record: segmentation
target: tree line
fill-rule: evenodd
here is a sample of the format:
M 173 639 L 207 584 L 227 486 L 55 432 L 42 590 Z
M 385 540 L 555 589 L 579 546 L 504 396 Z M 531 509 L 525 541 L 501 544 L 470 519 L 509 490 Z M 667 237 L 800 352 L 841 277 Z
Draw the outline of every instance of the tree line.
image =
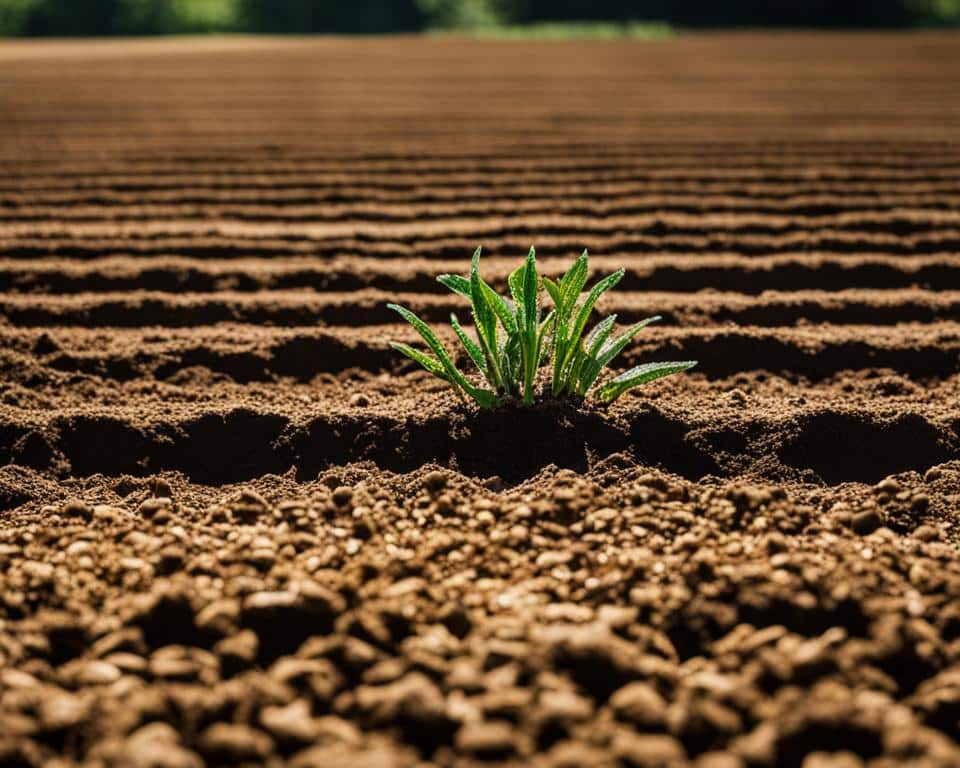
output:
M 415 32 L 440 28 L 463 29 L 548 22 L 583 21 L 656 21 L 682 27 L 775 27 L 779 26 L 879 28 L 954 25 L 960 23 L 960 0 L 792 0 L 788 3 L 772 3 L 767 0 L 351 0 L 347 3 L 340 0 L 0 0 L 0 36 L 94 36 L 168 34 L 210 32 L 366 34 Z

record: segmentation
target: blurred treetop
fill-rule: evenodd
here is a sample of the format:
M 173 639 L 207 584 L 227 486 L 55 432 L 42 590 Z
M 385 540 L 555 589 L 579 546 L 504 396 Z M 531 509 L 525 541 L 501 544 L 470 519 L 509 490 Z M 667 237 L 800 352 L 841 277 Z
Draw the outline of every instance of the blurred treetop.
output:
M 960 24 L 960 0 L 793 0 L 784 3 L 765 0 L 348 0 L 120 0 L 0 0 L 0 36 L 92 36 L 238 32 L 284 34 L 355 34 L 406 33 L 440 29 L 472 31 L 492 35 L 503 29 L 505 36 L 516 36 L 530 24 L 551 30 L 551 37 L 594 35 L 599 29 L 630 36 L 637 22 L 657 22 L 659 30 L 669 27 L 778 27 L 893 28 L 927 26 L 952 26 Z M 605 26 L 569 22 L 607 22 Z

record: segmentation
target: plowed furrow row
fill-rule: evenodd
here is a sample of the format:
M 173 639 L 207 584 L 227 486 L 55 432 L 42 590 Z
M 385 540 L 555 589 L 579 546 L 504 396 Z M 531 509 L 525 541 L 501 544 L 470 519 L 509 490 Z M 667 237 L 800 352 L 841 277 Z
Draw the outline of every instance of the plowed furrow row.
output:
M 391 223 L 352 222 L 348 220 L 312 225 L 272 221 L 260 222 L 211 222 L 199 224 L 190 220 L 146 221 L 135 225 L 109 221 L 89 223 L 19 222 L 1 225 L 0 234 L 4 239 L 59 238 L 74 239 L 124 237 L 131 239 L 153 239 L 194 234 L 201 236 L 212 234 L 237 235 L 253 241 L 272 238 L 321 240 L 349 236 L 403 241 L 441 239 L 455 235 L 498 236 L 544 231 L 581 234 L 586 237 L 605 237 L 625 231 L 639 234 L 781 236 L 804 232 L 900 236 L 921 235 L 935 237 L 954 234 L 960 223 L 960 210 L 899 209 L 894 211 L 879 210 L 812 216 L 804 215 L 784 216 L 737 212 L 706 214 L 615 215 L 602 218 L 559 214 L 460 217 L 429 222 Z
M 255 293 L 222 292 L 189 294 L 132 291 L 119 298 L 85 294 L 67 296 L 0 295 L 0 319 L 16 326 L 108 326 L 131 327 L 160 325 L 175 327 L 196 326 L 224 322 L 253 323 L 273 326 L 294 325 L 376 325 L 391 322 L 395 315 L 386 307 L 389 301 L 402 302 L 429 322 L 445 322 L 452 312 L 470 314 L 460 297 L 431 294 L 393 294 L 369 288 L 345 293 L 304 291 L 263 291 Z M 960 317 L 960 292 L 909 289 L 884 291 L 847 290 L 834 292 L 812 291 L 767 292 L 758 297 L 737 293 L 615 293 L 602 304 L 603 311 L 617 314 L 623 323 L 635 322 L 652 314 L 662 314 L 665 324 L 700 325 L 735 323 L 744 325 L 781 326 L 810 323 L 890 325 L 905 322 L 930 322 Z
M 392 223 L 457 219 L 469 215 L 481 216 L 514 214 L 539 215 L 550 213 L 599 219 L 650 214 L 714 214 L 721 213 L 789 215 L 809 221 L 814 217 L 827 218 L 853 214 L 891 216 L 899 209 L 909 209 L 916 215 L 919 211 L 948 212 L 960 209 L 960 198 L 940 194 L 863 197 L 816 196 L 766 200 L 734 197 L 676 196 L 593 202 L 591 198 L 517 198 L 505 200 L 458 201 L 445 204 L 377 203 L 371 201 L 352 204 L 337 202 L 318 204 L 316 200 L 298 200 L 279 204 L 275 201 L 250 204 L 225 203 L 203 196 L 190 197 L 178 196 L 176 203 L 149 203 L 140 196 L 129 196 L 127 201 L 67 201 L 56 205 L 38 204 L 25 195 L 15 199 L 0 197 L 0 223 L 55 222 L 81 222 L 85 223 L 149 221 L 209 220 L 264 222 L 377 222 Z
M 671 184 L 758 184 L 788 186 L 816 184 L 818 189 L 852 185 L 868 185 L 872 188 L 902 187 L 952 184 L 954 189 L 960 180 L 960 171 L 936 167 L 928 170 L 912 167 L 898 171 L 870 172 L 817 166 L 790 171 L 765 172 L 761 169 L 715 170 L 700 168 L 687 172 L 671 169 L 633 169 L 617 165 L 609 169 L 544 171 L 536 169 L 525 172 L 494 171 L 439 174 L 435 172 L 413 173 L 407 171 L 389 172 L 381 176 L 369 173 L 327 172 L 304 173 L 302 169 L 286 174 L 257 171 L 240 174 L 152 174 L 70 179 L 68 185 L 59 177 L 48 180 L 31 178 L 20 181 L 8 178 L 0 184 L 1 192 L 28 191 L 32 193 L 72 192 L 82 190 L 109 190 L 139 192 L 157 190 L 203 189 L 222 190 L 267 188 L 272 189 L 313 189 L 336 185 L 347 187 L 367 184 L 384 190 L 438 187 L 461 190 L 489 187 L 508 190 L 515 186 L 597 185 L 606 183 L 643 181 L 662 185 Z
M 48 156 L 32 159 L 28 167 L 14 176 L 26 179 L 76 178 L 87 179 L 106 175 L 190 173 L 291 173 L 338 170 L 381 173 L 442 171 L 459 173 L 473 170 L 586 169 L 656 165 L 666 167 L 728 163 L 746 167 L 768 164 L 780 168 L 794 166 L 835 165 L 878 168 L 935 167 L 940 159 L 947 163 L 960 163 L 960 152 L 953 141 L 874 141 L 868 144 L 856 141 L 805 140 L 801 136 L 788 142 L 758 140 L 747 143 L 731 141 L 708 143 L 693 141 L 608 143 L 568 141 L 569 152 L 531 143 L 522 156 L 508 152 L 475 154 L 467 147 L 457 148 L 442 146 L 428 156 L 403 155 L 390 148 L 347 157 L 289 147 L 276 147 L 271 154 L 186 156 L 183 152 L 160 156 L 150 152 L 118 161 L 102 157 L 75 158 Z M 56 176 L 49 175 L 55 166 Z
M 733 253 L 750 256 L 766 256 L 799 252 L 868 253 L 909 256 L 960 252 L 960 229 L 912 236 L 824 231 L 799 232 L 776 236 L 748 235 L 733 233 L 711 233 L 701 236 L 668 235 L 660 236 L 594 236 L 577 229 L 557 237 L 555 228 L 519 228 L 523 233 L 486 230 L 467 237 L 444 236 L 433 238 L 412 237 L 408 239 L 388 237 L 334 238 L 323 240 L 207 236 L 142 238 L 134 235 L 116 239 L 64 237 L 0 239 L 0 258 L 29 259 L 52 257 L 87 259 L 121 255 L 144 256 L 176 256 L 197 258 L 312 257 L 329 259 L 346 254 L 385 258 L 461 259 L 481 244 L 491 252 L 500 254 L 525 252 L 533 241 L 544 252 L 577 252 L 588 244 L 594 252 L 630 255 L 662 253 Z
M 177 470 L 199 483 L 224 483 L 248 480 L 267 473 L 283 474 L 293 466 L 302 479 L 325 469 L 358 459 L 371 460 L 393 471 L 411 471 L 423 460 L 440 460 L 455 452 L 460 472 L 485 475 L 498 471 L 510 478 L 524 478 L 546 463 L 572 467 L 587 461 L 591 451 L 634 453 L 636 459 L 695 479 L 707 473 L 724 474 L 724 445 L 744 434 L 756 436 L 741 447 L 741 472 L 753 462 L 769 461 L 771 447 L 762 436 L 771 432 L 783 436 L 772 451 L 784 465 L 825 475 L 831 480 L 875 480 L 879 473 L 926 467 L 960 457 L 957 423 L 944 423 L 941 415 L 919 403 L 908 407 L 873 397 L 869 421 L 840 401 L 784 404 L 775 417 L 759 419 L 734 408 L 719 406 L 709 392 L 694 393 L 683 410 L 666 399 L 662 405 L 644 409 L 618 409 L 603 429 L 592 429 L 589 447 L 584 440 L 582 428 L 599 417 L 586 411 L 555 430 L 547 442 L 538 429 L 516 428 L 533 419 L 512 411 L 485 420 L 487 429 L 510 429 L 524 449 L 517 464 L 505 468 L 485 450 L 484 441 L 452 436 L 451 424 L 468 425 L 477 415 L 464 412 L 450 393 L 423 393 L 432 406 L 426 419 L 392 389 L 383 392 L 365 385 L 373 404 L 359 409 L 331 399 L 260 407 L 234 400 L 213 407 L 207 402 L 169 404 L 161 416 L 143 405 L 81 407 L 61 404 L 25 424 L 10 407 L 0 407 L 0 433 L 13 437 L 0 450 L 0 461 L 47 469 L 52 462 L 67 463 L 72 474 L 144 475 Z M 839 432 L 845 444 L 855 440 L 864 444 L 841 461 L 824 465 L 808 447 L 834 440 Z M 416 419 L 419 428 L 411 435 L 407 426 Z M 657 434 L 656 446 L 643 436 Z M 864 464 L 862 450 L 875 461 Z
M 87 190 L 41 191 L 13 191 L 0 194 L 0 206 L 26 208 L 48 206 L 68 210 L 74 206 L 137 206 L 205 204 L 263 205 L 282 209 L 287 206 L 332 206 L 364 203 L 398 207 L 422 206 L 428 204 L 452 206 L 478 204 L 494 205 L 550 202 L 592 204 L 598 207 L 631 205 L 694 206 L 729 205 L 759 212 L 785 210 L 797 205 L 847 205 L 881 209 L 888 207 L 954 207 L 960 192 L 960 183 L 871 185 L 867 184 L 758 184 L 694 183 L 665 184 L 637 180 L 624 182 L 594 184 L 474 186 L 459 189 L 443 185 L 413 185 L 391 189 L 371 178 L 366 184 L 298 186 L 286 187 L 265 181 L 262 186 L 240 185 L 198 188 L 192 183 L 173 189 L 152 188 L 128 192 L 113 187 Z
M 321 261 L 310 257 L 270 258 L 203 259 L 157 256 L 119 256 L 83 260 L 52 258 L 25 261 L 21 259 L 0 259 L 0 291 L 16 294 L 42 294 L 113 293 L 140 290 L 204 293 L 222 290 L 246 291 L 308 289 L 320 291 L 347 291 L 372 288 L 393 293 L 447 293 L 447 289 L 435 280 L 438 274 L 463 272 L 465 260 L 375 258 L 367 256 L 343 256 Z M 654 254 L 647 256 L 594 255 L 590 258 L 592 269 L 598 275 L 625 268 L 620 290 L 662 292 L 712 290 L 753 294 L 768 290 L 842 290 L 854 288 L 892 289 L 918 286 L 940 290 L 960 290 L 960 254 L 903 257 L 874 254 L 786 254 L 781 256 L 747 257 L 730 254 Z M 486 256 L 483 275 L 491 282 L 502 287 L 515 264 L 514 256 Z M 541 252 L 538 259 L 544 274 L 558 276 L 569 266 L 569 259 Z
M 31 166 L 32 171 L 11 171 L 3 183 L 17 182 L 32 187 L 67 183 L 85 185 L 92 183 L 110 184 L 137 179 L 187 180 L 194 176 L 242 181 L 259 176 L 282 178 L 333 175 L 344 177 L 398 175 L 445 178 L 466 175 L 496 176 L 515 174 L 561 174 L 575 172 L 584 174 L 631 171 L 638 174 L 672 172 L 732 170 L 754 174 L 765 171 L 799 174 L 822 173 L 828 175 L 868 172 L 873 176 L 886 170 L 894 172 L 898 179 L 902 174 L 922 171 L 944 172 L 960 170 L 960 155 L 951 144 L 897 157 L 896 150 L 869 156 L 858 156 L 852 146 L 814 155 L 795 155 L 792 146 L 760 155 L 724 147 L 712 153 L 676 155 L 669 146 L 637 147 L 624 151 L 588 147 L 589 157 L 555 156 L 518 158 L 514 156 L 489 156 L 471 160 L 467 152 L 446 160 L 431 158 L 404 157 L 375 160 L 352 158 L 330 161 L 286 156 L 273 162 L 201 159 L 188 162 L 128 162 L 107 166 L 58 162 L 51 159 Z M 55 174 L 46 169 L 46 165 L 57 165 Z
M 416 366 L 388 348 L 388 339 L 421 345 L 415 330 L 404 324 L 364 327 L 310 328 L 227 325 L 186 328 L 0 328 L 3 345 L 4 379 L 34 386 L 61 373 L 86 375 L 111 380 L 176 379 L 195 368 L 239 382 L 269 381 L 282 376 L 308 382 L 321 373 L 339 374 L 354 368 L 370 372 L 414 370 Z M 713 380 L 759 370 L 820 381 L 844 371 L 887 369 L 921 380 L 951 377 L 960 370 L 960 325 L 950 320 L 933 323 L 886 326 L 820 326 L 785 328 L 715 327 L 653 328 L 642 333 L 617 361 L 622 367 L 660 359 L 695 359 L 701 361 L 699 375 Z M 438 332 L 451 350 L 457 349 L 452 330 L 438 325 Z

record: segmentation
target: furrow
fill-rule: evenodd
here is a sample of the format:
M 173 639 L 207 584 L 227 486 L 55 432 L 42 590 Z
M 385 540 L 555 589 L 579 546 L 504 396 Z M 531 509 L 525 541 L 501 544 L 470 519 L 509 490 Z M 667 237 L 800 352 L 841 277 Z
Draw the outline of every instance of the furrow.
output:
M 459 296 L 411 293 L 395 294 L 372 289 L 347 292 L 283 291 L 236 292 L 228 291 L 194 294 L 132 291 L 118 297 L 89 294 L 66 296 L 0 295 L 0 319 L 14 326 L 136 327 L 141 326 L 189 327 L 227 322 L 280 326 L 289 325 L 378 325 L 390 322 L 394 316 L 387 306 L 390 301 L 402 302 L 429 322 L 445 322 L 453 311 L 469 315 L 469 306 Z M 728 324 L 767 326 L 789 326 L 806 323 L 891 325 L 906 322 L 931 322 L 960 317 L 960 292 L 911 289 L 876 291 L 852 290 L 830 292 L 818 291 L 766 292 L 759 296 L 713 292 L 693 293 L 617 292 L 601 303 L 603 312 L 616 313 L 622 322 L 631 323 L 653 314 L 662 314 L 665 324 L 694 325 Z
M 657 253 L 700 254 L 732 253 L 748 256 L 766 256 L 799 252 L 867 253 L 908 256 L 960 252 L 960 230 L 954 228 L 911 235 L 814 230 L 768 235 L 708 231 L 688 234 L 669 233 L 658 235 L 595 234 L 574 228 L 561 233 L 558 227 L 519 224 L 511 227 L 478 228 L 470 235 L 447 233 L 433 236 L 414 234 L 407 238 L 369 235 L 357 236 L 332 236 L 320 239 L 292 235 L 255 237 L 214 233 L 174 236 L 143 237 L 131 226 L 126 236 L 109 238 L 60 235 L 44 237 L 0 237 L 0 259 L 74 258 L 82 260 L 124 255 L 141 257 L 168 256 L 215 259 L 265 257 L 277 258 L 308 257 L 330 259 L 347 254 L 400 259 L 423 258 L 446 259 L 462 258 L 480 244 L 493 253 L 523 253 L 533 241 L 543 252 L 577 252 L 587 245 L 596 253 L 621 253 L 626 256 Z M 220 230 L 239 225 L 217 225 Z
M 17 259 L 0 260 L 0 292 L 34 295 L 38 294 L 117 293 L 136 290 L 203 293 L 224 290 L 243 291 L 307 289 L 340 292 L 371 288 L 394 293 L 447 293 L 447 289 L 436 281 L 437 274 L 464 272 L 466 251 L 461 259 L 406 259 L 342 256 L 319 261 L 311 257 L 210 259 L 157 256 L 118 256 L 82 260 L 53 257 L 28 261 Z M 960 290 L 960 255 L 947 253 L 904 257 L 877 254 L 791 253 L 778 256 L 746 257 L 729 253 L 699 254 L 660 253 L 643 256 L 593 253 L 590 264 L 597 275 L 625 268 L 620 290 L 661 292 L 711 290 L 755 294 L 767 290 L 842 290 L 854 288 L 888 289 L 918 287 L 942 290 Z M 492 282 L 504 286 L 507 275 L 515 266 L 516 256 L 486 256 L 483 261 L 484 275 Z M 568 267 L 573 251 L 566 259 L 540 251 L 538 260 L 542 274 L 559 276 Z
M 270 381 L 282 378 L 310 381 L 320 374 L 348 374 L 353 369 L 371 372 L 415 370 L 416 366 L 387 347 L 388 340 L 422 344 L 415 331 L 406 324 L 325 328 L 268 327 L 224 324 L 191 328 L 100 329 L 0 327 L 2 378 L 17 387 L 41 385 L 46 381 L 62 392 L 65 375 L 117 381 L 148 380 L 177 380 L 194 370 L 240 382 Z M 757 371 L 821 381 L 844 371 L 888 369 L 919 381 L 948 378 L 960 372 L 960 324 L 949 320 L 933 323 L 884 326 L 827 325 L 786 328 L 738 327 L 654 327 L 640 335 L 618 360 L 618 365 L 629 366 L 652 360 L 700 360 L 698 374 L 712 380 Z M 457 340 L 448 328 L 437 329 L 452 351 Z

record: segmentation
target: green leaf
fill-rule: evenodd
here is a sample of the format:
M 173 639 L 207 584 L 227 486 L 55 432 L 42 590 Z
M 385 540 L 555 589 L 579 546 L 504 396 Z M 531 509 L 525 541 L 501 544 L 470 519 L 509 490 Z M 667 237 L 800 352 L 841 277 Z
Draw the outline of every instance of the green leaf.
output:
M 573 325 L 570 329 L 568 339 L 573 343 L 579 342 L 591 313 L 598 299 L 603 293 L 616 285 L 626 273 L 622 268 L 616 272 L 600 280 L 591 290 L 587 298 L 580 307 Z
M 589 258 L 586 248 L 558 282 L 559 296 L 555 301 L 556 315 L 554 326 L 553 359 L 553 377 L 552 390 L 554 395 L 560 395 L 570 384 L 567 374 L 570 362 L 577 353 L 579 346 L 579 336 L 571 332 L 570 321 L 578 298 L 587 279 Z
M 413 326 L 434 353 L 448 375 L 459 383 L 462 376 L 454 365 L 443 345 L 429 326 L 412 312 L 404 307 L 396 304 L 387 304 L 388 307 L 399 314 Z
M 540 289 L 536 266 L 535 249 L 531 247 L 522 273 L 519 287 L 523 305 L 521 334 L 522 338 L 524 385 L 524 402 L 530 405 L 533 401 L 533 387 L 539 362 L 538 342 L 539 300 Z
M 537 355 L 538 367 L 549 353 L 556 310 L 554 309 L 549 312 L 540 324 L 538 332 Z
M 483 289 L 484 284 L 479 274 L 479 264 L 481 248 L 477 247 L 471 262 L 470 279 L 474 324 L 488 363 L 488 369 L 497 387 L 502 383 L 502 377 L 497 356 L 498 349 L 497 316 Z
M 517 323 L 513 310 L 507 301 L 489 286 L 486 282 L 481 279 L 480 283 L 484 296 L 503 326 L 508 335 L 513 334 L 517 332 Z
M 473 256 L 470 273 L 470 283 L 473 314 L 478 333 L 486 343 L 488 351 L 496 349 L 496 316 L 482 289 L 483 282 L 479 272 L 479 261 L 481 249 L 477 248 Z
M 561 391 L 571 394 L 578 393 L 577 384 L 581 370 L 588 362 L 582 339 L 576 342 L 564 379 L 564 385 Z
M 571 316 L 577 299 L 582 291 L 588 275 L 588 254 L 585 249 L 560 281 L 561 300 L 558 306 L 558 312 L 565 320 Z
M 571 368 L 570 377 L 571 383 L 575 385 L 578 394 L 583 395 L 596 378 L 602 368 L 597 359 L 599 349 L 612 333 L 617 316 L 614 314 L 606 318 L 595 326 L 587 336 L 583 345 L 584 352 Z
M 584 343 L 587 354 L 591 356 L 596 356 L 597 351 L 611 334 L 617 318 L 616 313 L 609 316 L 595 326 L 587 336 Z
M 504 387 L 509 395 L 514 396 L 519 393 L 519 382 L 521 378 L 521 362 L 520 339 L 519 333 L 510 335 L 502 342 L 500 350 L 501 368 L 504 375 Z
M 455 293 L 471 301 L 472 301 L 471 285 L 469 280 L 459 275 L 447 274 L 437 276 L 437 280 Z
M 601 386 L 598 397 L 603 401 L 609 403 L 614 401 L 626 391 L 661 378 L 690 369 L 697 365 L 697 361 L 685 361 L 681 362 L 660 362 L 643 364 L 630 369 Z
M 483 407 L 493 407 L 498 401 L 496 394 L 479 388 L 471 384 L 455 366 L 443 345 L 436 336 L 430 327 L 411 311 L 397 304 L 387 304 L 388 307 L 399 314 L 415 328 L 439 361 L 443 368 L 449 381 L 458 385 Z
M 465 348 L 474 363 L 483 374 L 489 380 L 488 368 L 483 351 L 479 345 L 470 338 L 463 329 L 455 315 L 451 314 L 450 320 L 451 326 Z
M 625 270 L 621 269 L 599 281 L 592 289 L 578 311 L 573 323 L 565 329 L 566 337 L 562 342 L 558 342 L 554 362 L 554 372 L 553 393 L 559 395 L 566 391 L 573 391 L 576 383 L 575 377 L 578 366 L 578 355 L 582 354 L 582 335 L 590 315 L 598 299 L 604 292 L 617 284 L 623 277 Z
M 545 276 L 542 278 L 543 284 L 555 305 L 559 303 L 561 294 L 559 285 L 551 279 Z
M 527 259 L 523 275 L 523 283 L 522 290 L 524 302 L 524 310 L 526 321 L 530 327 L 535 328 L 539 318 L 539 282 L 536 268 L 535 249 L 531 246 Z
M 572 294 L 578 296 L 587 280 L 589 252 L 585 249 L 560 280 L 561 294 Z
M 405 355 L 419 364 L 430 373 L 443 380 L 452 383 L 447 375 L 443 366 L 436 358 L 431 357 L 421 351 L 404 344 L 397 342 L 390 342 L 390 347 L 395 350 Z M 455 387 L 456 391 L 460 394 L 460 390 Z
M 511 272 L 508 278 L 508 286 L 514 303 L 518 328 L 524 325 L 525 319 L 523 315 L 526 305 L 523 293 L 524 280 L 524 276 L 526 269 L 526 263 Z
M 597 356 L 598 362 L 602 368 L 611 362 L 626 346 L 634 337 L 638 332 L 649 325 L 662 319 L 660 315 L 647 318 L 639 322 L 617 337 L 607 342 L 601 347 Z

